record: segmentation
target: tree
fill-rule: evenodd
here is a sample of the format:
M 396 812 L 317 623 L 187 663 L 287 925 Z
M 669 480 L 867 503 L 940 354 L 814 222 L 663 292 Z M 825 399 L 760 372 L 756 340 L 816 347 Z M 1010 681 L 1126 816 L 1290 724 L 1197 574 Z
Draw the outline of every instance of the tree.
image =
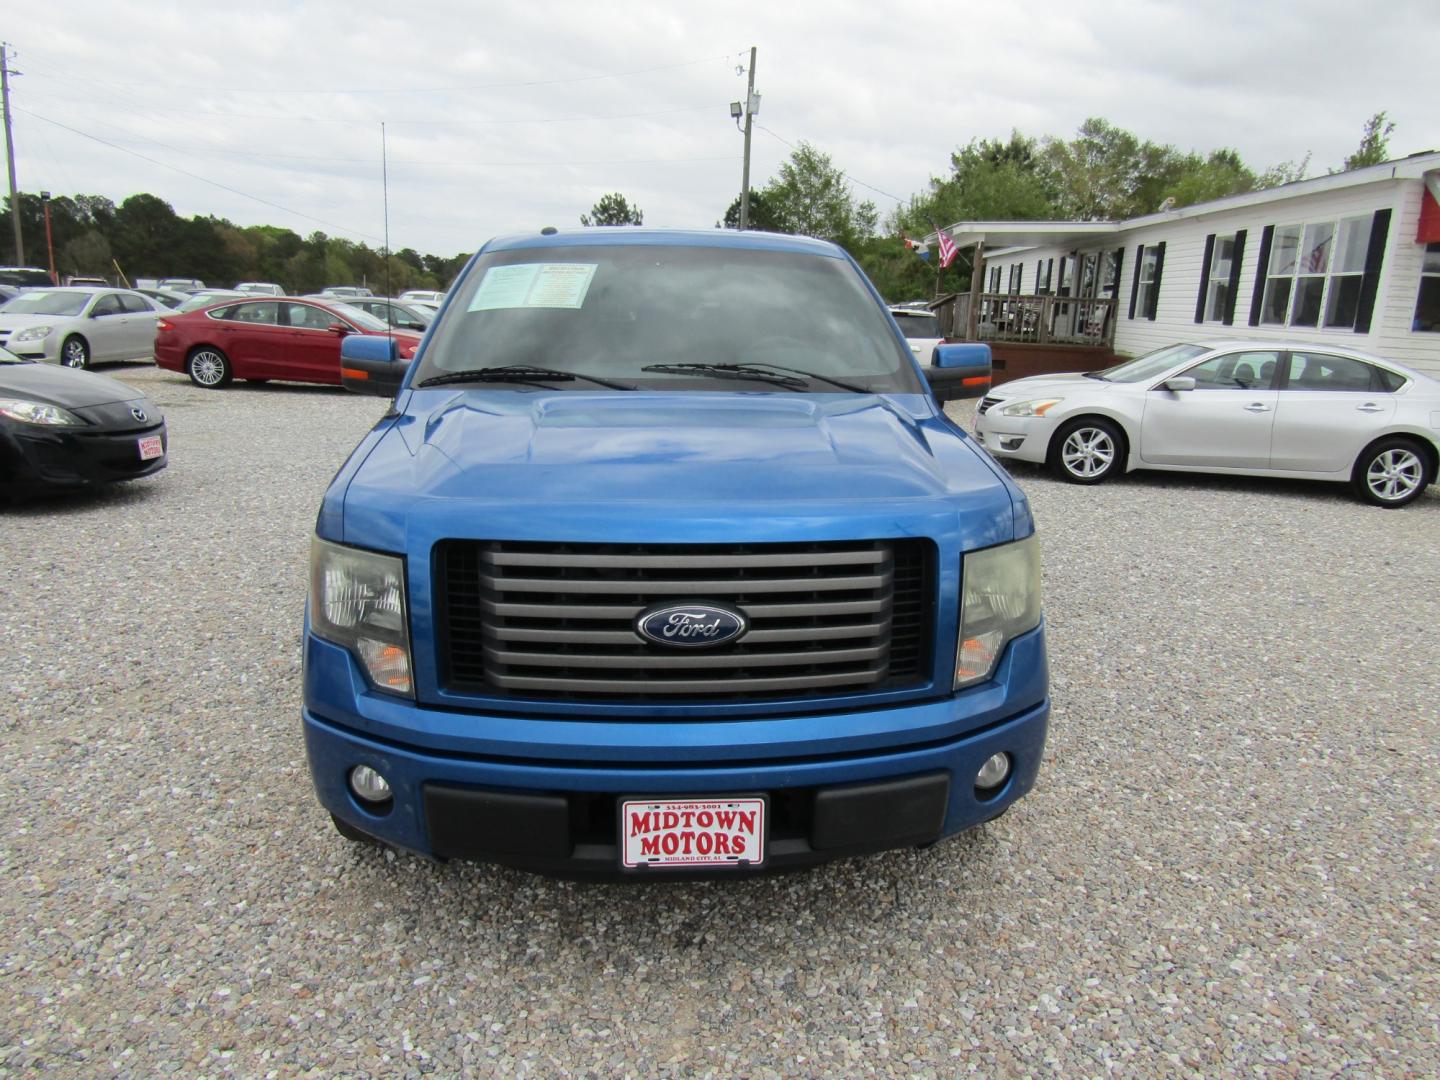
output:
M 750 194 L 749 207 L 748 228 L 752 230 L 776 232 L 786 232 L 785 228 L 762 190 L 752 190 Z M 738 229 L 741 209 L 741 196 L 737 195 L 726 211 L 722 223 L 717 223 L 717 227 Z
M 873 202 L 856 200 L 843 172 L 833 165 L 831 158 L 803 141 L 763 190 L 763 199 L 773 212 L 778 231 L 818 237 L 852 249 L 874 234 L 878 221 L 878 213 Z
M 595 226 L 643 225 L 643 211 L 637 206 L 632 206 L 623 195 L 617 192 L 604 194 L 594 205 L 589 214 L 582 214 L 580 218 L 581 224 L 586 227 Z
M 890 220 L 891 230 L 921 237 L 938 226 L 960 220 L 1045 220 L 1060 216 L 1054 195 L 1038 167 L 1038 143 L 1015 132 L 1008 142 L 975 139 L 951 155 L 951 174 L 945 178 L 931 177 L 928 191 L 916 195 L 893 213 Z
M 1385 111 L 1379 111 L 1366 122 L 1359 146 L 1354 154 L 1344 159 L 1342 171 L 1347 171 L 1381 163 L 1389 159 L 1388 138 L 1394 132 L 1396 124 L 1389 121 Z

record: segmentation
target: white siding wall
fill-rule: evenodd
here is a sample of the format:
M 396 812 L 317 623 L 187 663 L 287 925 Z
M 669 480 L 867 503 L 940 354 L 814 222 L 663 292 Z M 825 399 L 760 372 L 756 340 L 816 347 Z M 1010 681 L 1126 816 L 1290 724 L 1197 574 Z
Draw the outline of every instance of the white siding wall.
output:
M 1108 247 L 1124 244 L 1125 254 L 1119 290 L 1115 351 L 1123 355 L 1136 355 L 1179 341 L 1211 338 L 1296 339 L 1369 350 L 1440 377 L 1440 334 L 1411 331 L 1423 246 L 1414 242 L 1423 185 L 1420 180 L 1391 180 L 1252 207 L 1229 210 L 1123 232 Z M 1336 219 L 1389 207 L 1392 213 L 1370 333 L 1360 334 L 1344 329 L 1291 328 L 1248 325 L 1263 228 Z M 1233 327 L 1218 322 L 1194 323 L 1206 236 L 1231 234 L 1243 228 L 1247 233 Z M 1135 319 L 1128 318 L 1137 247 L 1163 242 L 1166 247 L 1156 318 L 1153 322 L 1137 311 Z M 1032 268 L 1039 251 L 1028 254 Z

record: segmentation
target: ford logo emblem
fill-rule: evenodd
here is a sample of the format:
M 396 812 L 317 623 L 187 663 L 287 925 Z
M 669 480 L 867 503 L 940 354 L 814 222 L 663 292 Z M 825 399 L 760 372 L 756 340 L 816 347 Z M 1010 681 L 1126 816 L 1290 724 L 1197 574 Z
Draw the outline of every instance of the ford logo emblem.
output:
M 713 647 L 736 640 L 747 631 L 748 624 L 745 616 L 735 609 L 708 603 L 674 604 L 648 609 L 637 617 L 635 627 L 637 634 L 644 639 L 662 645 L 683 648 Z

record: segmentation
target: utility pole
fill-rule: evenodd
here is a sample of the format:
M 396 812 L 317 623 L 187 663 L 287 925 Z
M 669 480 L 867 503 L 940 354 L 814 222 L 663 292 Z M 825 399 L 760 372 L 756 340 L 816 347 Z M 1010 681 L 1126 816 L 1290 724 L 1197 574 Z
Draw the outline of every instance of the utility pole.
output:
M 749 223 L 750 166 L 753 115 L 757 111 L 754 90 L 755 82 L 756 48 L 752 46 L 750 53 L 747 94 L 745 105 L 744 154 L 741 203 L 739 227 L 740 231 L 746 231 Z M 8 105 L 6 126 L 8 132 Z M 12 193 L 14 188 L 12 167 Z
M 11 214 L 14 236 L 16 265 L 23 266 L 25 262 L 14 156 L 14 145 L 9 97 L 8 42 L 0 42 L 0 101 L 3 105 L 3 121 L 6 142 Z M 747 126 L 747 178 L 748 174 L 748 130 Z

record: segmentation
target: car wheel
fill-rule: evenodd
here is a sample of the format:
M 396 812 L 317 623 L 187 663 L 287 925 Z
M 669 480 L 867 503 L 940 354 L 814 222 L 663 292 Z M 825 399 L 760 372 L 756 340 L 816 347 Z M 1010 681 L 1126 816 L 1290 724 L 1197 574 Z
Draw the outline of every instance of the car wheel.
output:
M 60 363 L 64 366 L 77 369 L 88 369 L 90 361 L 90 356 L 88 344 L 83 338 L 77 335 L 73 335 L 66 338 L 62 344 L 60 352 Z
M 1433 479 L 1431 463 L 1422 448 L 1410 439 L 1396 437 L 1381 440 L 1367 448 L 1358 458 L 1352 473 L 1352 486 L 1361 500 L 1386 508 L 1399 508 L 1417 499 Z
M 380 845 L 381 841 L 367 833 L 360 830 L 338 816 L 331 814 L 332 821 L 337 832 L 348 841 L 359 844 Z
M 1060 478 L 1076 484 L 1095 484 L 1107 479 L 1118 470 L 1123 470 L 1124 438 L 1119 428 L 1110 421 L 1097 418 L 1083 418 L 1064 425 L 1052 438 L 1047 456 L 1048 468 Z
M 215 389 L 225 386 L 231 381 L 232 373 L 230 362 L 223 352 L 213 347 L 202 347 L 191 353 L 187 365 L 187 369 L 190 379 L 195 385 L 208 389 Z

